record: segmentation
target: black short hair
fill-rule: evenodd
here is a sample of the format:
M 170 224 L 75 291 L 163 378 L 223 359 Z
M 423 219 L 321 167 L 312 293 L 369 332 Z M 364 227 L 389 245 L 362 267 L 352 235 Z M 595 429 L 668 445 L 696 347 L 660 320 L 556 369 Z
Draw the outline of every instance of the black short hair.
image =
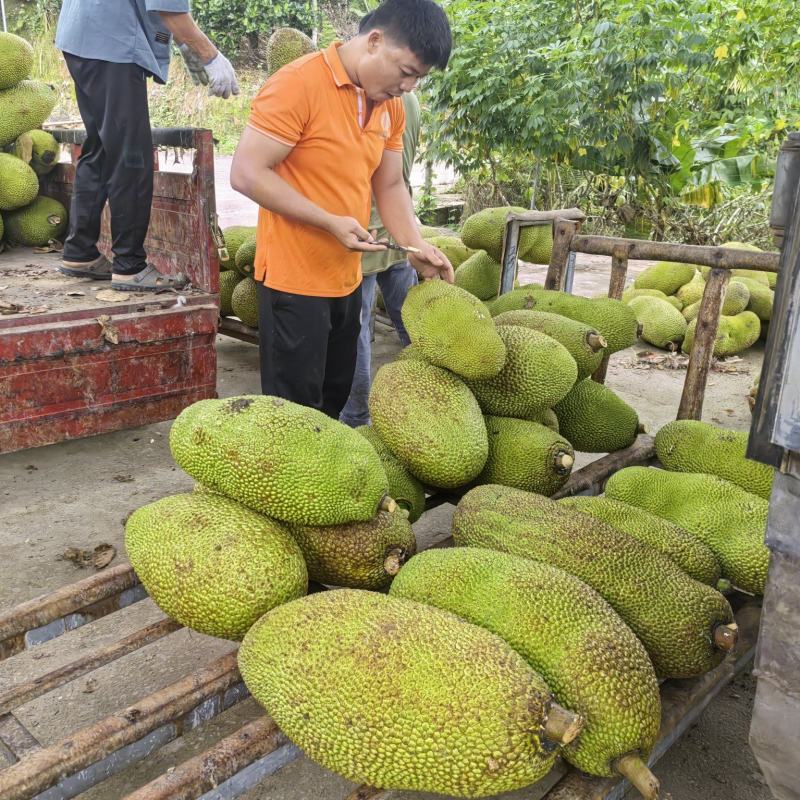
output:
M 359 35 L 379 28 L 396 43 L 409 48 L 426 66 L 444 69 L 448 62 L 452 46 L 452 36 L 447 16 L 441 7 L 431 0 L 385 0 L 376 9 L 361 19 L 359 26 Z

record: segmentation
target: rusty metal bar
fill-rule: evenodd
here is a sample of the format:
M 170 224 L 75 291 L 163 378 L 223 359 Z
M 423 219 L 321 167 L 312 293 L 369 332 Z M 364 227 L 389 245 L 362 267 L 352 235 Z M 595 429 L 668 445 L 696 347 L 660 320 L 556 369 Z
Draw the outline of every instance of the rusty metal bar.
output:
M 28 755 L 41 749 L 41 743 L 11 714 L 0 716 L 0 742 L 11 757 L 13 761 L 20 761 Z
M 18 707 L 36 698 L 97 668 L 137 650 L 181 628 L 181 625 L 169 619 L 162 619 L 98 651 L 35 679 L 15 686 L 8 690 L 0 693 L 0 715 L 6 714 Z
M 612 255 L 611 275 L 608 293 L 608 298 L 619 300 L 622 296 L 624 290 L 628 267 L 628 259 L 624 251 L 620 250 Z M 592 379 L 599 383 L 604 384 L 607 372 L 610 354 L 606 353 L 600 365 L 592 376 Z
M 617 252 L 623 252 L 629 260 L 666 260 L 719 268 L 730 269 L 737 268 L 771 272 L 779 272 L 779 253 L 751 251 L 728 248 L 701 246 L 666 242 L 658 242 L 577 234 L 573 239 L 571 247 L 575 251 L 590 254 L 612 256 Z
M 701 420 L 706 385 L 713 358 L 713 352 L 726 290 L 731 274 L 729 270 L 720 268 L 713 268 L 709 276 L 704 291 L 696 323 L 695 334 L 678 412 L 677 419 Z
M 259 341 L 258 330 L 250 327 L 246 325 L 237 319 L 226 317 L 221 317 L 219 321 L 218 332 L 225 335 L 247 343 L 258 345 Z
M 557 219 L 554 224 L 553 237 L 553 246 L 547 274 L 544 285 L 545 289 L 563 290 L 566 274 L 572 239 L 579 229 L 579 222 L 567 219 Z

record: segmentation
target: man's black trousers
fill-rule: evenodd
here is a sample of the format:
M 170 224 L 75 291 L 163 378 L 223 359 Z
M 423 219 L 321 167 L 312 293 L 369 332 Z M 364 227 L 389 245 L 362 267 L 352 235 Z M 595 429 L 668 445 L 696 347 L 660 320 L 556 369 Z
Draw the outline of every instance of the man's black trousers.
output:
M 313 297 L 277 291 L 259 283 L 259 325 L 261 382 L 263 394 L 278 396 L 303 405 L 318 409 L 337 420 L 349 396 L 356 362 L 361 309 L 361 286 L 348 296 L 336 298 Z
M 76 88 L 77 102 L 87 135 L 77 167 L 71 205 L 69 233 L 64 245 L 63 258 L 68 261 L 92 261 L 99 255 L 96 245 L 100 232 L 101 215 L 107 199 L 110 207 L 114 272 L 130 275 L 143 269 L 146 263 L 144 244 L 149 224 L 153 187 L 153 147 L 147 96 L 147 73 L 139 66 L 79 57 L 65 53 L 65 59 Z

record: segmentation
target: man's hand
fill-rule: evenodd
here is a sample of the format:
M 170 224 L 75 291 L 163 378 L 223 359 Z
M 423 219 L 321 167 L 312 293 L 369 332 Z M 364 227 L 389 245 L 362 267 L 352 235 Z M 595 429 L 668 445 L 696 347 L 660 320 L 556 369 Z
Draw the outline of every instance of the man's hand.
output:
M 335 237 L 345 248 L 356 251 L 375 252 L 386 251 L 385 245 L 375 244 L 373 235 L 360 225 L 358 221 L 352 217 L 332 215 L 326 227 L 329 233 Z
M 440 278 L 451 284 L 454 282 L 454 270 L 448 259 L 439 249 L 424 241 L 418 245 L 421 252 L 417 254 L 409 254 L 408 259 L 423 280 Z
M 185 62 L 185 65 L 192 81 L 196 85 L 208 85 L 209 79 L 203 61 L 186 43 L 178 44 L 178 49 Z
M 234 69 L 229 60 L 219 51 L 214 59 L 204 65 L 204 69 L 208 76 L 208 80 L 209 94 L 227 99 L 231 94 L 235 95 L 239 94 L 239 87 Z

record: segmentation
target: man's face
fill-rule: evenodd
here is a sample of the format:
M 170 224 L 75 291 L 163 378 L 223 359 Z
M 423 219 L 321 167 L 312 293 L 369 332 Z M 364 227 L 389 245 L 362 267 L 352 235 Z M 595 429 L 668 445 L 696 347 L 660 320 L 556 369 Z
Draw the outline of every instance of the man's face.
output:
M 430 68 L 420 62 L 418 58 L 409 48 L 395 44 L 392 40 L 387 38 L 379 31 L 370 31 L 367 52 L 360 67 L 358 76 L 362 87 L 369 98 L 374 101 L 381 102 L 393 97 L 397 97 L 414 89 L 421 78 L 429 72 Z

